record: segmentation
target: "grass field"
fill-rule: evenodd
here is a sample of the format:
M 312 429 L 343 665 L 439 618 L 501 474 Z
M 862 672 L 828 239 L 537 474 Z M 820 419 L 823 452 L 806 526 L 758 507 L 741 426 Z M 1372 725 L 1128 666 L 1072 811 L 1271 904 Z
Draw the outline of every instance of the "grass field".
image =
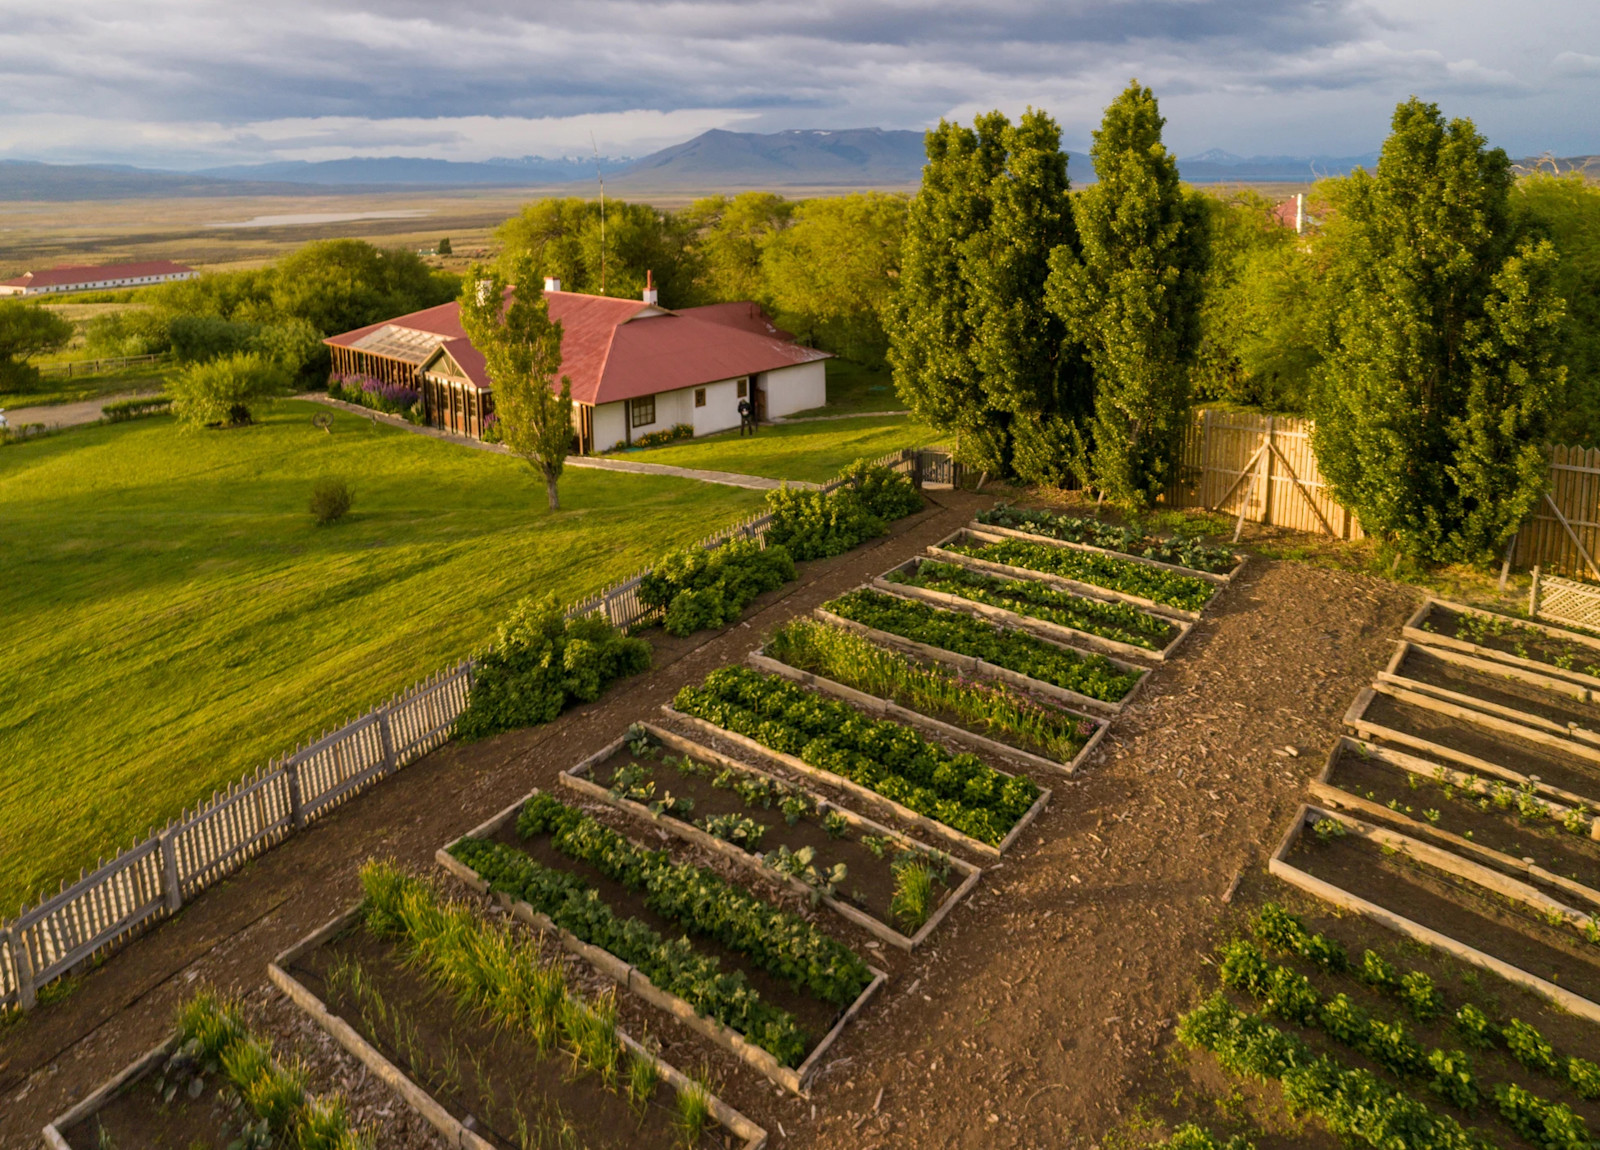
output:
M 736 430 L 668 446 L 618 454 L 618 458 L 686 467 L 719 470 L 772 478 L 824 482 L 861 457 L 875 458 L 905 447 L 922 447 L 939 441 L 938 433 L 903 416 L 878 416 L 808 423 L 763 425 L 754 437 L 740 437 Z
M 464 449 L 340 412 L 330 436 L 310 426 L 313 405 L 289 400 L 253 427 L 227 432 L 185 432 L 168 418 L 95 426 L 0 450 L 0 579 L 5 587 L 6 656 L 0 663 L 0 913 L 133 840 L 236 777 L 467 654 L 488 639 L 495 621 L 517 597 L 551 591 L 571 600 L 757 509 L 760 493 L 679 480 L 573 469 L 561 480 L 562 512 L 551 514 L 527 464 L 503 455 Z M 306 511 L 312 481 L 325 474 L 344 475 L 355 490 L 355 508 L 343 523 L 319 529 Z
M 103 373 L 68 376 L 53 374 L 42 377 L 37 389 L 26 392 L 0 392 L 0 407 L 9 409 L 62 404 L 117 394 L 160 390 L 175 369 L 171 362 L 137 365 Z

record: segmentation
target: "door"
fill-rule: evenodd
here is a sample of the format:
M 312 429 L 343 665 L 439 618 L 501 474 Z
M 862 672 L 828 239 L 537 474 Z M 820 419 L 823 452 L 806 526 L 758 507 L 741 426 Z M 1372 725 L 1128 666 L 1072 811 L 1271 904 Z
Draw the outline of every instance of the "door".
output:
M 757 422 L 765 422 L 767 418 L 767 402 L 765 382 L 765 373 L 751 376 L 752 405 L 754 409 L 754 417 Z

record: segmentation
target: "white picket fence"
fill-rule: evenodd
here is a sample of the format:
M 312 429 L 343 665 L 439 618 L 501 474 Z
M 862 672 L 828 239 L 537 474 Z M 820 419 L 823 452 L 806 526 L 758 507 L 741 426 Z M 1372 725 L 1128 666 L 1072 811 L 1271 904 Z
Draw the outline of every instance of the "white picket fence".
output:
M 0 927 L 0 1007 L 33 1008 L 39 988 L 178 911 L 188 900 L 373 784 L 447 742 L 467 701 L 473 669 L 470 659 L 429 678 L 351 722 L 263 768 L 174 822 Z M 568 618 L 602 611 L 614 626 L 625 630 L 649 619 L 654 613 L 639 601 L 637 590 L 648 570 L 568 609 Z M 919 480 L 924 469 L 953 474 L 953 466 L 943 453 L 906 449 L 874 461 Z M 760 515 L 717 533 L 699 544 L 710 549 L 738 536 L 763 539 L 771 515 Z M 839 478 L 823 487 L 827 493 L 849 482 Z

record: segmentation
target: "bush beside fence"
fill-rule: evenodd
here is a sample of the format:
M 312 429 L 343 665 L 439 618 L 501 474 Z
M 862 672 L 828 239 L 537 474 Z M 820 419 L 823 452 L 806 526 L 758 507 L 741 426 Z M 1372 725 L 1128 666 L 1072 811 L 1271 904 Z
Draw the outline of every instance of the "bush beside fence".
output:
M 0 928 L 0 1007 L 33 1008 L 40 987 L 124 943 L 144 929 L 167 918 L 207 888 L 368 787 L 447 742 L 466 703 L 473 673 L 470 659 L 430 677 L 346 725 L 254 773 L 68 886 Z M 624 631 L 652 619 L 657 611 L 641 603 L 637 592 L 647 570 L 567 609 L 569 617 L 599 612 Z M 944 453 L 906 449 L 874 461 L 920 481 L 924 469 L 936 471 L 942 482 L 956 482 L 957 470 Z M 710 549 L 736 537 L 764 540 L 771 515 L 760 515 L 718 532 L 699 544 Z M 842 476 L 821 488 L 828 493 L 852 481 Z

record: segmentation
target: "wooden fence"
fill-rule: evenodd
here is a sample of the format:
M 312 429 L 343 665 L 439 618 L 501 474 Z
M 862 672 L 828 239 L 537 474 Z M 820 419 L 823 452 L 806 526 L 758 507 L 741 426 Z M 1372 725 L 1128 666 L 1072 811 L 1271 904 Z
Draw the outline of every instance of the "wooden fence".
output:
M 208 887 L 373 784 L 447 742 L 467 701 L 473 669 L 470 659 L 429 678 L 351 722 L 263 768 L 150 836 L 0 928 L 0 1007 L 33 1008 L 39 988 L 169 916 Z M 636 595 L 646 571 L 568 609 L 568 618 L 600 611 L 618 628 L 631 628 L 652 616 Z M 920 481 L 923 464 L 955 479 L 956 467 L 944 453 L 906 449 L 874 461 Z M 698 544 L 709 549 L 738 536 L 763 540 L 772 517 L 763 514 L 720 531 Z M 840 477 L 821 488 L 829 493 L 850 481 Z
M 164 362 L 171 358 L 171 353 L 155 353 L 135 356 L 110 357 L 94 360 L 39 364 L 38 369 L 42 376 L 63 376 L 68 378 L 96 374 L 137 365 Z
M 1330 497 L 1311 448 L 1311 419 L 1206 410 L 1197 411 L 1185 436 L 1177 481 L 1163 494 L 1166 505 L 1179 508 L 1204 508 L 1262 524 L 1356 540 L 1366 537 L 1352 514 Z
M 1518 533 L 1512 563 L 1529 568 L 1536 566 L 1547 572 L 1589 580 L 1600 580 L 1600 501 L 1600 449 L 1558 445 L 1551 448 L 1550 489 Z

